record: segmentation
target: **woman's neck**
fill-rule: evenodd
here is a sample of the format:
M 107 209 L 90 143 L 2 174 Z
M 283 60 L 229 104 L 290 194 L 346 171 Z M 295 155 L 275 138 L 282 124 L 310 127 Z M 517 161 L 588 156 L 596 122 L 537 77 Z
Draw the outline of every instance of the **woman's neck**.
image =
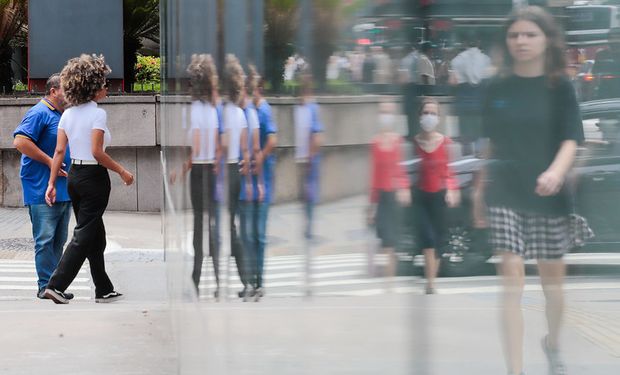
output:
M 429 132 L 423 131 L 421 132 L 420 132 L 418 136 L 421 138 L 419 139 L 428 140 L 429 140 L 436 136 L 439 133 L 436 131 Z
M 518 76 L 525 77 L 538 77 L 544 75 L 545 71 L 545 64 L 544 59 L 539 59 L 525 62 L 515 63 L 513 67 L 513 73 Z

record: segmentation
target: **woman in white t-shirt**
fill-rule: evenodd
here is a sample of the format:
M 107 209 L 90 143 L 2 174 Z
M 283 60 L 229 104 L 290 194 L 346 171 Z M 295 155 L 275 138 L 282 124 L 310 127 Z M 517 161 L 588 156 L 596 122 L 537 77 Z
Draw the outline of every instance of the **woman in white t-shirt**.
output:
M 238 233 L 236 220 L 239 213 L 239 200 L 241 185 L 241 175 L 245 176 L 249 173 L 250 159 L 248 148 L 248 125 L 244 111 L 241 107 L 245 85 L 245 74 L 241 65 L 235 56 L 229 54 L 226 58 L 226 81 L 225 88 L 228 100 L 224 106 L 223 113 L 224 131 L 222 143 L 227 166 L 228 186 L 228 201 L 230 221 L 231 254 L 235 259 L 241 281 L 246 291 L 249 281 L 246 276 L 244 258 L 244 247 Z
M 59 124 L 57 143 L 46 194 L 46 201 L 49 206 L 54 204 L 56 197 L 55 181 L 68 145 L 71 150 L 72 163 L 68 177 L 68 189 L 76 219 L 76 225 L 73 236 L 47 286 L 44 296 L 58 304 L 65 304 L 69 302 L 64 293 L 78 273 L 85 260 L 88 259 L 95 290 L 95 302 L 112 302 L 121 298 L 122 294 L 116 292 L 105 270 L 104 253 L 106 245 L 106 234 L 102 217 L 108 204 L 111 186 L 108 169 L 119 174 L 125 185 L 131 185 L 134 180 L 134 175 L 109 156 L 105 150 L 112 140 L 107 124 L 107 116 L 105 111 L 97 106 L 97 102 L 107 97 L 107 89 L 106 76 L 112 71 L 106 64 L 103 56 L 81 54 L 78 58 L 70 59 L 61 72 L 61 84 L 67 102 L 72 106 L 64 112 Z
M 215 293 L 216 299 L 219 295 L 220 282 L 219 273 L 219 248 L 217 244 L 216 211 L 216 202 L 215 198 L 216 190 L 217 168 L 220 153 L 219 130 L 219 122 L 215 99 L 215 90 L 218 82 L 217 69 L 210 54 L 194 54 L 187 70 L 190 77 L 192 100 L 190 116 L 191 153 L 190 194 L 194 217 L 193 236 L 194 258 L 194 266 L 192 276 L 197 292 L 199 286 L 204 255 L 203 246 L 203 224 L 205 210 L 207 214 L 209 245 L 209 253 L 212 257 L 217 289 Z

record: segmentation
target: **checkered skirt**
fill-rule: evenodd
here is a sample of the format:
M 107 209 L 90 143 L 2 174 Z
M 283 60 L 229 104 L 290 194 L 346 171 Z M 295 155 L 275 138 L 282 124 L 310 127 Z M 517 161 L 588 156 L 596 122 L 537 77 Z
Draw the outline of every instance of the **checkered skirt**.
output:
M 525 259 L 558 259 L 571 249 L 583 245 L 587 239 L 593 236 L 592 232 L 584 218 L 574 214 L 564 216 L 546 215 L 535 213 L 522 212 L 506 207 L 489 207 L 488 219 L 490 227 L 490 245 L 497 251 L 508 251 L 519 255 Z

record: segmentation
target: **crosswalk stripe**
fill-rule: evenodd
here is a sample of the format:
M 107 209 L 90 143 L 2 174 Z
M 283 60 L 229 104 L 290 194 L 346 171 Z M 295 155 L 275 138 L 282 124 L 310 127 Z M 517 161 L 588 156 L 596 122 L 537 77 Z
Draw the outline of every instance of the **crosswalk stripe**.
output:
M 18 301 L 37 300 L 35 295 L 38 288 L 36 284 L 38 279 L 35 266 L 34 260 L 25 261 L 19 260 L 0 260 L 0 292 L 1 290 L 0 301 Z M 89 295 L 92 290 L 88 270 L 88 262 L 85 266 L 78 271 L 78 276 L 74 280 L 74 284 L 69 288 L 73 292 L 84 293 L 88 292 Z M 77 295 L 74 300 L 92 300 L 92 297 Z
M 36 291 L 38 286 L 34 285 L 1 285 L 0 283 L 0 290 L 23 290 L 27 291 L 29 290 Z M 69 288 L 72 290 L 91 290 L 90 286 L 81 286 L 77 285 L 75 286 L 73 285 Z
M 24 277 L 0 276 L 0 282 L 35 282 L 39 279 L 36 277 Z M 87 282 L 91 279 L 87 278 L 76 278 L 75 277 L 74 282 Z
M 10 268 L 4 269 L 0 268 L 0 273 L 33 273 L 37 271 L 33 268 L 34 269 L 16 269 Z M 85 274 L 88 272 L 85 270 L 81 270 L 77 273 L 80 274 Z

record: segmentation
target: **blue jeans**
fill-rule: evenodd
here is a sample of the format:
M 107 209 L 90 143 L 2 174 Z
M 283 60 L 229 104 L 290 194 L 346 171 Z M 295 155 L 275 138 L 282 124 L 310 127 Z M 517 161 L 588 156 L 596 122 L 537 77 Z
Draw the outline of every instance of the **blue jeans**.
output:
M 32 226 L 33 236 L 35 244 L 35 264 L 38 277 L 38 288 L 40 290 L 46 287 L 51 276 L 55 270 L 62 255 L 64 245 L 68 236 L 68 228 L 71 212 L 71 202 L 57 202 L 51 208 L 45 204 L 37 204 L 28 206 Z
M 266 231 L 269 207 L 269 203 L 259 202 L 243 202 L 240 206 L 241 228 L 241 235 L 245 249 L 246 267 L 248 278 L 248 282 L 258 288 L 263 286 L 263 279 L 266 239 Z

